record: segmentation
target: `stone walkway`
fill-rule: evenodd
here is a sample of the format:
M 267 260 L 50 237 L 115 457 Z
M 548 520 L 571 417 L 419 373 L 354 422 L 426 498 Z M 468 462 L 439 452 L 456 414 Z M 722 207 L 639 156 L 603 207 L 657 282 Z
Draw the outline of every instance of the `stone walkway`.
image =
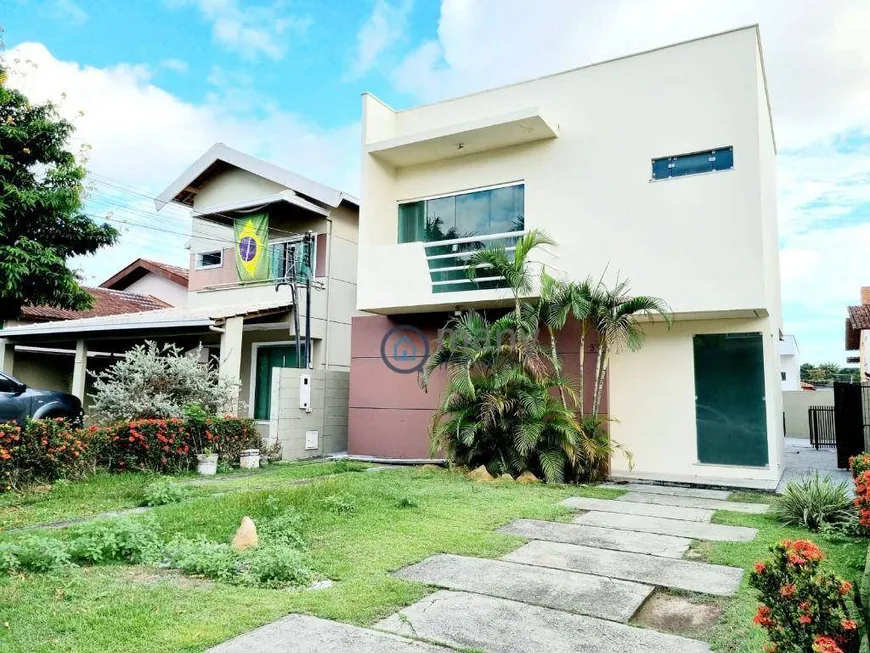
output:
M 782 493 L 789 481 L 799 478 L 805 474 L 810 474 L 817 472 L 822 476 L 826 476 L 836 483 L 845 482 L 850 494 L 854 496 L 852 479 L 848 469 L 837 469 L 837 459 L 836 448 L 824 448 L 817 450 L 807 440 L 796 438 L 785 438 L 785 467 L 783 475 L 777 488 L 777 493 Z
M 562 504 L 583 511 L 571 524 L 522 519 L 507 525 L 498 532 L 529 538 L 530 542 L 497 560 L 440 554 L 395 572 L 395 576 L 440 588 L 434 593 L 367 629 L 294 614 L 211 649 L 214 653 L 345 653 L 444 653 L 457 649 L 496 653 L 709 653 L 708 643 L 627 624 L 656 588 L 673 588 L 717 596 L 730 596 L 737 592 L 744 570 L 683 559 L 692 539 L 744 542 L 756 537 L 756 529 L 710 523 L 715 510 L 762 513 L 767 505 L 730 502 L 728 491 L 632 484 L 619 487 L 630 492 L 616 500 L 572 497 Z

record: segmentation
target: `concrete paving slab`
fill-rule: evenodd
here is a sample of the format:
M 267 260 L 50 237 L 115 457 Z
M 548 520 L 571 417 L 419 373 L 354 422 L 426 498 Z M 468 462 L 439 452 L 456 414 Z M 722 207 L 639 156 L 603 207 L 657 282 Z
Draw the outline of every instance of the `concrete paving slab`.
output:
M 303 615 L 291 615 L 209 649 L 209 653 L 433 653 L 454 653 L 451 649 L 413 641 L 393 635 Z
M 461 649 L 471 649 L 488 653 L 679 653 L 708 653 L 711 649 L 706 643 L 604 620 L 529 605 L 515 601 L 465 593 L 439 591 L 379 623 L 376 628 L 441 643 Z
M 743 575 L 742 569 L 685 560 L 670 559 L 640 554 L 621 552 L 553 542 L 532 541 L 519 549 L 506 555 L 503 559 L 512 562 L 588 573 L 664 587 L 675 588 L 721 596 L 729 596 L 735 593 Z
M 619 497 L 616 501 L 640 503 L 655 504 L 666 506 L 673 506 L 714 510 L 725 510 L 735 512 L 754 514 L 765 514 L 769 508 L 769 504 L 738 502 L 692 497 L 660 495 L 640 492 L 629 492 Z
M 532 539 L 573 544 L 673 558 L 681 558 L 689 548 L 691 540 L 686 538 L 595 527 L 525 519 L 519 519 L 501 528 L 498 532 Z
M 744 542 L 753 540 L 757 534 L 757 529 L 737 526 L 691 522 L 678 520 L 636 515 L 630 515 L 592 511 L 579 516 L 574 519 L 574 523 L 600 527 L 676 536 L 702 540 Z
M 620 489 L 633 492 L 641 492 L 673 496 L 682 496 L 723 500 L 727 500 L 731 493 L 728 491 L 688 487 L 660 485 L 637 483 L 602 483 L 601 487 L 616 489 Z
M 450 589 L 515 600 L 524 603 L 622 622 L 630 619 L 653 590 L 652 586 L 586 574 L 519 564 L 496 560 L 442 554 L 430 557 L 420 563 L 405 568 L 393 574 L 398 577 Z
M 619 501 L 582 497 L 571 497 L 562 501 L 560 505 L 575 509 L 659 517 L 696 522 L 710 522 L 713 515 L 713 510 L 684 507 L 665 506 L 652 503 Z

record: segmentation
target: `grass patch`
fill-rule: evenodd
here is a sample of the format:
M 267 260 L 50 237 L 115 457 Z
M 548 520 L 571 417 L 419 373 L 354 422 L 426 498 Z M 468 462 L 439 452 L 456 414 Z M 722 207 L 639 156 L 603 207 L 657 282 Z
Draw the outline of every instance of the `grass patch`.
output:
M 290 481 L 356 471 L 369 467 L 355 462 L 351 468 L 345 463 L 323 461 L 273 464 L 259 470 L 238 470 L 212 478 L 205 479 L 193 473 L 171 477 L 144 473 L 98 473 L 84 481 L 76 482 L 59 481 L 50 486 L 36 486 L 23 493 L 0 494 L 0 532 L 33 525 L 86 517 L 104 512 L 138 507 L 144 503 L 150 485 L 171 479 L 183 489 L 185 498 L 195 498 L 219 493 L 263 489 L 282 486 Z
M 516 518 L 556 519 L 569 513 L 557 503 L 571 495 L 602 496 L 601 489 L 585 487 L 524 486 L 506 483 L 476 484 L 457 473 L 402 469 L 364 474 L 347 473 L 308 484 L 241 491 L 155 507 L 150 514 L 161 524 L 163 537 L 207 538 L 216 542 L 229 542 L 244 514 L 262 522 L 277 511 L 292 510 L 301 517 L 295 524 L 306 544 L 306 561 L 312 573 L 335 582 L 330 589 L 285 591 L 195 582 L 174 576 L 161 576 L 127 566 L 75 568 L 53 575 L 31 574 L 0 578 L 0 622 L 9 622 L 9 628 L 0 628 L 0 649 L 11 653 L 61 651 L 88 653 L 107 650 L 199 651 L 293 611 L 367 626 L 431 592 L 425 585 L 392 578 L 388 573 L 439 552 L 494 558 L 520 546 L 522 539 L 493 532 L 502 525 Z M 68 536 L 62 531 L 48 535 L 64 538 Z
M 740 543 L 726 542 L 704 543 L 693 548 L 693 552 L 702 554 L 705 559 L 711 563 L 741 567 L 747 570 L 735 599 L 727 602 L 723 615 L 713 632 L 709 640 L 715 650 L 733 653 L 758 653 L 767 641 L 764 631 L 751 623 L 758 605 L 757 594 L 749 585 L 748 573 L 754 562 L 770 557 L 769 548 L 783 539 L 809 539 L 819 545 L 826 555 L 823 567 L 854 583 L 862 575 L 868 540 L 837 536 L 828 536 L 818 533 L 812 533 L 802 528 L 783 526 L 773 515 L 751 515 L 729 512 L 717 512 L 713 521 L 718 523 L 758 528 L 758 536 L 752 542 Z M 734 500 L 746 501 L 735 496 Z

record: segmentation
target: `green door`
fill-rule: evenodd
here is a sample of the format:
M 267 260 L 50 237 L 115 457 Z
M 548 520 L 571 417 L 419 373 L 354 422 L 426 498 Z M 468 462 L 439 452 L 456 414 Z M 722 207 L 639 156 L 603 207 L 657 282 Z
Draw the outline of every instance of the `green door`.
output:
M 295 343 L 294 345 L 262 346 L 257 349 L 255 387 L 254 418 L 260 420 L 270 420 L 272 370 L 276 368 L 298 368 Z M 303 362 L 305 358 L 303 345 L 301 349 Z
M 768 464 L 768 458 L 762 334 L 758 333 L 734 333 L 730 334 L 707 334 L 694 336 L 694 365 L 698 459 L 702 463 L 761 467 Z

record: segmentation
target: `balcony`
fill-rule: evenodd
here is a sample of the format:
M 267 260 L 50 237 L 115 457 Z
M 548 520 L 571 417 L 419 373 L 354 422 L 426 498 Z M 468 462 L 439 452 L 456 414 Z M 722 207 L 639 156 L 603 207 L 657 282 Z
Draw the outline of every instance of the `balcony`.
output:
M 475 252 L 491 247 L 502 247 L 509 253 L 515 251 L 517 242 L 527 231 L 514 231 L 480 236 L 474 236 L 429 242 L 423 243 L 433 293 L 460 292 L 476 290 L 492 290 L 509 288 L 504 276 L 494 274 L 486 275 L 487 264 L 482 264 L 473 278 L 469 277 L 470 266 L 469 260 Z

